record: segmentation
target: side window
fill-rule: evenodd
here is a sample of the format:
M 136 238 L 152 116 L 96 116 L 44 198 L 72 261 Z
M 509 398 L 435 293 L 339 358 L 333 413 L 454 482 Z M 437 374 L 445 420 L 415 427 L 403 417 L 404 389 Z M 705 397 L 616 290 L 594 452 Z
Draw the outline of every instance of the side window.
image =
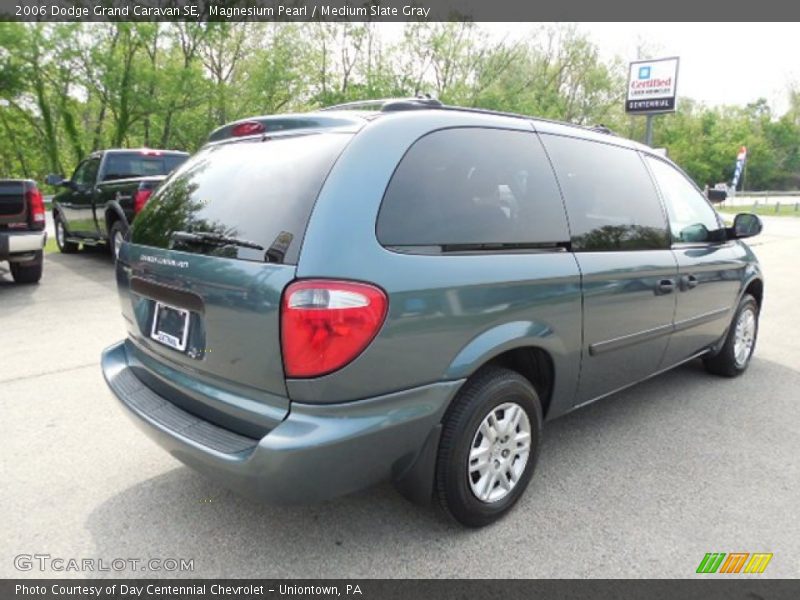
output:
M 719 225 L 715 211 L 692 183 L 679 171 L 665 162 L 648 156 L 646 159 L 652 171 L 664 199 L 666 205 L 673 241 L 694 243 L 711 241 L 712 237 L 711 232 L 719 229 Z
M 76 169 L 71 180 L 76 184 L 83 187 L 91 186 L 95 183 L 100 163 L 100 159 L 94 158 L 83 161 Z
M 88 166 L 88 161 L 82 161 L 76 168 L 72 176 L 71 181 L 75 184 L 79 185 L 83 185 L 84 180 Z
M 663 249 L 669 247 L 665 216 L 654 185 L 638 153 L 632 150 L 599 142 L 553 135 L 543 135 L 542 139 L 550 155 L 565 198 L 574 249 L 585 251 L 605 251 Z
M 568 234 L 564 209 L 548 159 L 536 134 L 532 132 L 477 128 L 454 128 L 433 132 L 416 141 L 401 160 L 386 190 L 377 221 L 377 237 L 384 246 L 436 246 L 444 250 L 457 250 L 459 246 L 491 244 L 545 245 L 567 242 Z

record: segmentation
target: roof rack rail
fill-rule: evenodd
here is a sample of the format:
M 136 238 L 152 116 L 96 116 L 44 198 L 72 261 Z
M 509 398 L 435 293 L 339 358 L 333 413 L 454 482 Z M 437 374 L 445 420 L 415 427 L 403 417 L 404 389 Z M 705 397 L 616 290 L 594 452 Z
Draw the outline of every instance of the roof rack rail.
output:
M 554 120 L 546 118 L 503 111 L 473 107 L 467 107 L 444 104 L 429 94 L 423 94 L 414 97 L 402 98 L 388 98 L 354 101 L 321 108 L 317 111 L 354 110 L 372 110 L 382 112 L 387 112 L 426 109 L 439 109 L 449 111 L 460 111 L 473 113 L 507 117 L 560 124 L 608 135 L 620 137 L 618 133 L 603 124 L 585 125 Z
M 321 108 L 320 111 L 344 110 L 378 110 L 382 112 L 435 108 L 440 108 L 444 106 L 438 99 L 434 98 L 429 94 L 406 98 L 388 98 L 356 101 L 339 104 Z
M 608 127 L 602 124 L 597 124 L 590 126 L 586 126 L 585 125 L 586 129 L 600 133 L 616 136 L 618 137 L 617 133 Z

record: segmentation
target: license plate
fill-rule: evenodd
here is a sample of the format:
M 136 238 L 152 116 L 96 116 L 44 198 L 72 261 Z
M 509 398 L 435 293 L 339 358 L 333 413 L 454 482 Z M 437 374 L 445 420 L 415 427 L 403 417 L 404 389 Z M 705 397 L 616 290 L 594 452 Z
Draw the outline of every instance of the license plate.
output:
M 185 351 L 187 343 L 189 320 L 189 311 L 156 302 L 155 307 L 155 312 L 151 332 L 151 338 L 163 344 L 179 351 Z

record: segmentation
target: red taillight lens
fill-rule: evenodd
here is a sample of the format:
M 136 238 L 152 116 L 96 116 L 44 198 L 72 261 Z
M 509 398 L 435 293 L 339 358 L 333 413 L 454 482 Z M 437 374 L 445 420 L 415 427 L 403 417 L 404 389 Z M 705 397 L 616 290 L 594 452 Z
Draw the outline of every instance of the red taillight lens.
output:
M 138 189 L 134 197 L 134 205 L 133 203 L 134 214 L 137 214 L 143 209 L 152 193 L 152 189 Z
M 262 123 L 255 121 L 249 121 L 240 123 L 234 126 L 231 132 L 232 136 L 242 136 L 253 135 L 264 132 L 265 128 Z
M 355 359 L 369 344 L 378 332 L 386 316 L 388 301 L 384 292 L 375 286 L 359 283 L 328 280 L 308 280 L 296 282 L 288 286 L 283 298 L 281 339 L 285 371 L 288 377 L 315 377 L 337 370 Z
M 45 207 L 42 193 L 36 188 L 27 191 L 26 196 L 28 207 L 29 221 L 31 225 L 41 229 L 44 227 L 45 221 Z

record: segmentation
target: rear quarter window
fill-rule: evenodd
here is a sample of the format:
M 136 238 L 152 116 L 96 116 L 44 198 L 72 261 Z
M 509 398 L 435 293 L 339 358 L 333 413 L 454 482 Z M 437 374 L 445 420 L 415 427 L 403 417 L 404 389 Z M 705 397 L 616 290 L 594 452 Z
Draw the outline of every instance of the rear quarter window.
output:
M 385 246 L 400 249 L 435 246 L 443 250 L 476 245 L 547 245 L 568 241 L 565 213 L 552 170 L 537 135 L 533 132 L 477 128 L 452 128 L 431 133 L 414 142 L 399 164 L 385 192 L 376 227 L 378 240 Z

